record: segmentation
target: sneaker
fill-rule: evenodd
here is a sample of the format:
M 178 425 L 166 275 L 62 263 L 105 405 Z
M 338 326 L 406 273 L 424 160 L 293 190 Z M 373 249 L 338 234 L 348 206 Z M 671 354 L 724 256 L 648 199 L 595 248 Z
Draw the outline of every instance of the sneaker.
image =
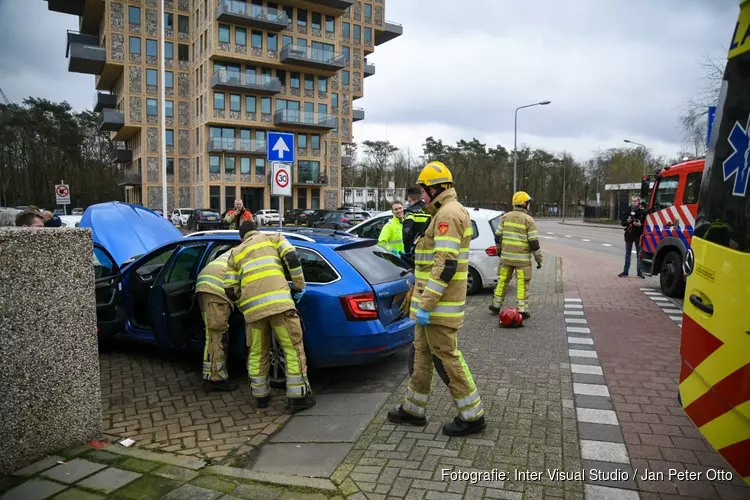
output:
M 314 407 L 316 404 L 315 398 L 313 395 L 309 395 L 303 398 L 289 398 L 289 409 L 294 413 L 308 409 Z
M 220 381 L 209 381 L 206 383 L 208 390 L 215 390 L 229 392 L 233 391 L 237 388 L 237 384 L 229 380 L 224 380 Z
M 426 426 L 426 417 L 419 417 L 412 415 L 405 411 L 404 411 L 402 406 L 389 410 L 387 417 L 390 422 L 398 424 L 408 424 L 418 426 Z
M 478 433 L 485 429 L 486 425 L 484 415 L 475 421 L 466 421 L 459 416 L 455 418 L 453 422 L 449 422 L 443 426 L 443 434 L 449 436 L 463 436 Z
M 270 400 L 270 395 L 268 396 L 263 397 L 259 398 L 256 398 L 257 407 L 262 409 L 268 407 Z
M 500 308 L 495 306 L 491 304 L 488 308 L 488 309 L 490 313 L 495 315 L 499 314 L 500 310 Z
M 628 277 L 629 275 L 629 273 L 627 273 L 623 272 L 618 275 L 618 277 Z

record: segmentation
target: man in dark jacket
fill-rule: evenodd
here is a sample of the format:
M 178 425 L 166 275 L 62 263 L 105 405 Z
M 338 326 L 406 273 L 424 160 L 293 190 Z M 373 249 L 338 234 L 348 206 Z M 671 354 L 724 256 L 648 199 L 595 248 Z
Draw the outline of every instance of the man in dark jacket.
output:
M 638 257 L 638 251 L 640 242 L 640 238 L 643 233 L 643 228 L 646 212 L 642 207 L 640 198 L 636 196 L 632 198 L 632 204 L 620 224 L 625 228 L 624 235 L 626 252 L 625 257 L 624 271 L 618 277 L 628 277 L 630 268 L 632 251 L 634 247 L 636 252 L 637 276 L 642 279 L 645 279 L 640 267 L 640 261 Z
M 409 206 L 405 211 L 405 217 L 402 228 L 402 236 L 405 256 L 407 261 L 414 267 L 414 260 L 413 256 L 416 239 L 422 236 L 427 228 L 431 219 L 431 215 L 425 211 L 425 204 L 421 198 L 421 189 L 412 187 L 407 190 L 407 198 Z

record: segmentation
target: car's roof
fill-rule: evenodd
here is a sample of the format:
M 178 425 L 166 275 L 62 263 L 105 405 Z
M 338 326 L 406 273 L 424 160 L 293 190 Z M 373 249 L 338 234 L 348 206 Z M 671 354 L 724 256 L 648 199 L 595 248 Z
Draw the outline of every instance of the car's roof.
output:
M 319 244 L 331 247 L 336 247 L 347 244 L 362 241 L 363 239 L 344 232 L 326 229 L 310 228 L 285 228 L 273 229 L 263 228 L 260 232 L 281 232 L 295 244 L 300 243 L 304 246 L 311 244 Z M 235 241 L 239 239 L 239 232 L 235 230 L 216 230 L 214 231 L 206 231 L 201 234 L 190 234 L 183 237 L 192 240 L 220 240 Z

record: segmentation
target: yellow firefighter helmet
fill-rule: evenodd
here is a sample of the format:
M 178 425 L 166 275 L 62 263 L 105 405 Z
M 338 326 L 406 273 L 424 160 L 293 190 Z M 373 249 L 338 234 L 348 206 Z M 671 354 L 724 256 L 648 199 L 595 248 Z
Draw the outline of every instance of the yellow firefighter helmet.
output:
M 523 191 L 518 191 L 513 195 L 512 202 L 512 206 L 522 206 L 526 203 L 531 200 L 530 196 L 527 192 Z
M 436 161 L 432 161 L 425 166 L 420 173 L 417 181 L 417 185 L 434 186 L 448 183 L 453 184 L 453 178 L 450 171 L 442 162 Z

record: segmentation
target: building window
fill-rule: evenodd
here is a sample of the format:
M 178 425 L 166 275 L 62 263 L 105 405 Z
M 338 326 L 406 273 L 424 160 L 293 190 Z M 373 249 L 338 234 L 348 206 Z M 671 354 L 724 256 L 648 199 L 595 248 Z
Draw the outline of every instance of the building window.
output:
M 173 117 L 174 115 L 174 110 L 173 112 L 174 106 L 174 101 L 170 100 L 166 100 L 165 105 L 165 116 L 168 117 Z
M 246 113 L 256 113 L 257 111 L 257 106 L 256 97 L 254 96 L 246 96 L 246 103 L 245 105 L 246 109 Z
M 303 38 L 298 38 L 296 44 L 296 46 L 300 49 L 306 49 L 307 47 L 307 40 Z
M 290 84 L 291 88 L 295 89 L 299 89 L 300 87 L 300 73 L 296 72 L 292 72 L 290 75 Z
M 307 149 L 307 135 L 305 134 L 298 134 L 297 137 L 298 145 L 297 143 L 298 148 L 303 149 Z
M 314 76 L 312 75 L 305 75 L 305 90 L 315 91 L 314 90 Z
M 210 200 L 210 208 L 218 212 L 221 212 L 220 204 L 221 188 L 220 186 L 209 186 Z
M 335 18 L 327 15 L 326 18 L 326 27 L 325 29 L 327 33 L 334 33 L 335 29 Z
M 349 38 L 350 36 L 350 23 L 344 22 L 342 24 L 342 34 L 344 38 Z
M 328 81 L 327 77 L 321 77 L 323 76 L 319 77 L 318 78 L 318 91 L 322 93 L 327 93 L 327 81 Z
M 313 12 L 312 14 L 311 12 L 311 28 L 314 30 L 321 30 L 322 28 L 322 17 L 320 13 Z
M 279 80 L 282 87 L 286 87 L 286 71 L 282 70 L 276 70 L 276 76 Z
M 189 45 L 185 44 L 178 44 L 178 57 L 179 61 L 181 61 L 185 62 L 189 61 Z
M 165 45 L 165 59 L 168 60 L 173 60 L 173 50 L 174 44 L 171 42 L 166 42 Z
M 348 70 L 344 70 L 343 72 L 342 70 L 342 84 L 345 85 L 349 85 L 350 83 L 350 73 Z
M 158 100 L 156 99 L 146 99 L 147 116 L 157 116 L 158 114 Z
M 301 27 L 306 28 L 307 24 L 307 19 L 308 15 L 307 10 L 302 9 L 298 9 L 297 12 L 297 23 L 298 27 Z
M 311 209 L 316 210 L 320 209 L 320 189 L 318 188 L 314 188 L 310 190 L 312 191 L 311 201 Z
M 370 44 L 372 39 L 372 32 L 371 28 L 367 27 L 364 30 L 364 40 L 365 44 Z
M 270 114 L 271 112 L 271 98 L 269 97 L 265 97 L 261 98 L 261 113 L 264 114 Z
M 219 24 L 219 43 L 230 43 L 230 29 L 229 25 L 223 24 Z
M 292 37 L 287 35 L 283 35 L 282 40 L 282 48 L 293 44 L 293 39 Z
M 232 207 L 236 198 L 236 186 L 225 186 L 225 207 L 227 208 Z
M 327 104 L 322 103 L 318 103 L 318 118 L 320 119 L 328 114 L 328 109 Z
M 353 37 L 356 41 L 357 40 L 361 39 L 361 26 L 356 24 L 354 26 L 353 33 Z
M 170 13 L 165 13 L 164 16 L 164 20 L 165 30 L 174 30 L 174 14 Z
M 267 46 L 268 50 L 277 51 L 278 49 L 278 37 L 276 34 L 268 33 L 267 36 Z
M 230 94 L 230 111 L 234 111 L 239 112 L 241 111 L 241 96 L 238 94 Z
M 158 56 L 158 45 L 156 40 L 148 39 L 146 41 L 146 47 L 147 49 L 146 54 L 147 56 L 156 57 Z
M 235 44 L 239 46 L 246 46 L 246 29 L 244 28 L 236 27 L 235 30 Z
M 307 190 L 306 188 L 302 188 L 298 190 L 297 199 L 297 208 L 300 209 L 306 209 L 307 207 Z
M 174 158 L 167 158 L 166 161 L 166 172 L 168 176 L 172 175 L 173 177 L 174 173 Z
M 250 171 L 251 167 L 250 158 L 244 157 L 240 159 L 240 173 L 244 175 L 248 175 L 252 172 Z
M 129 24 L 134 25 L 141 25 L 141 10 L 139 7 L 131 6 L 129 8 Z
M 236 172 L 236 161 L 235 157 L 231 156 L 226 156 L 225 159 L 224 168 L 225 174 L 234 175 Z
M 344 56 L 344 60 L 346 64 L 348 64 L 350 60 L 350 49 L 348 46 L 344 46 L 343 48 L 342 46 L 342 55 Z
M 209 173 L 216 174 L 220 173 L 220 157 L 218 156 L 210 156 L 209 159 Z
M 251 34 L 251 44 L 252 48 L 257 48 L 262 49 L 263 45 L 263 33 L 264 32 L 260 31 L 253 30 Z
M 265 176 L 265 159 L 263 158 L 256 158 L 255 161 L 255 172 L 256 176 L 261 175 Z
M 158 84 L 158 76 L 157 78 L 158 73 L 157 70 L 153 69 L 147 69 L 146 72 L 146 84 L 149 86 L 157 86 Z
M 165 71 L 165 88 L 173 88 L 174 85 L 173 80 L 173 72 L 169 71 Z
M 225 94 L 222 92 L 215 92 L 214 95 L 214 109 L 223 111 L 225 108 Z
M 331 105 L 334 110 L 338 109 L 338 94 L 336 93 L 332 93 L 331 98 Z
M 371 19 L 372 17 L 372 5 L 370 4 L 365 4 L 364 7 L 364 13 L 365 19 Z
M 129 37 L 129 51 L 131 55 L 140 55 L 141 53 L 141 39 L 138 37 Z
M 294 17 L 294 11 L 293 7 L 285 6 L 283 8 L 283 12 L 286 14 L 287 18 L 287 25 L 290 26 L 292 25 Z
M 179 33 L 189 34 L 189 18 L 188 16 L 178 15 L 178 29 Z
M 320 148 L 320 135 L 316 134 L 312 134 L 314 135 L 311 135 L 311 148 L 314 150 L 319 150 Z
M 165 130 L 166 144 L 168 146 L 174 146 L 174 130 L 170 129 L 166 129 L 168 130 Z

